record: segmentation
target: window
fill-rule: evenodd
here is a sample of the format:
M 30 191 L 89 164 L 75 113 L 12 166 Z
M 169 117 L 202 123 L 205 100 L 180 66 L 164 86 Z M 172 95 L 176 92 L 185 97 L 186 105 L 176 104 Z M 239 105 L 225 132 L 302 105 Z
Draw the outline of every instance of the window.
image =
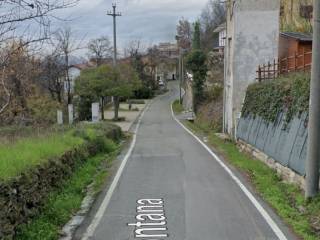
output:
M 312 19 L 313 11 L 313 6 L 311 5 L 300 5 L 300 16 L 306 19 L 310 20 Z

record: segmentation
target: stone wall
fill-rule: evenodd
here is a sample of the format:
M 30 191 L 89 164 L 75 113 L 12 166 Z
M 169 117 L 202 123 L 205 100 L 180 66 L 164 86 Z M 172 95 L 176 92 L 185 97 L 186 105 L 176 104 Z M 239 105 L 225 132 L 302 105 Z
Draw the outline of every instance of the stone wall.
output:
M 306 188 L 305 187 L 305 177 L 297 173 L 291 169 L 287 167 L 282 165 L 278 162 L 263 152 L 249 144 L 241 140 L 237 140 L 237 145 L 240 150 L 249 154 L 255 158 L 263 162 L 273 169 L 281 176 L 283 180 L 289 183 L 293 183 L 300 187 L 302 189 Z

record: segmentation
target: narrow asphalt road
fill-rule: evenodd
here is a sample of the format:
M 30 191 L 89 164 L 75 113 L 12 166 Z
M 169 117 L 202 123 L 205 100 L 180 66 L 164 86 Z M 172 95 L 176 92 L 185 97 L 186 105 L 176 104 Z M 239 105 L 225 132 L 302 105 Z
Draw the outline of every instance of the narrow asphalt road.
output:
M 155 240 L 159 239 L 182 240 L 264 240 L 279 239 L 267 222 L 232 178 L 195 139 L 182 128 L 173 118 L 171 114 L 170 103 L 178 95 L 177 83 L 170 83 L 169 87 L 173 89 L 167 95 L 157 98 L 146 112 L 141 122 L 137 135 L 137 141 L 107 208 L 89 240 L 127 240 L 136 239 Z M 294 239 L 287 229 L 264 203 L 261 203 L 285 235 L 288 240 Z

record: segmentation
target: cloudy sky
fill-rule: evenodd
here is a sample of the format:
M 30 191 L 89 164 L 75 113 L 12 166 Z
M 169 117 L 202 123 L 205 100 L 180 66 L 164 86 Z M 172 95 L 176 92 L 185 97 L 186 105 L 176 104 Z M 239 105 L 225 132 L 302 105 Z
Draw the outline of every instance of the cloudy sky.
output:
M 117 8 L 122 14 L 117 23 L 118 28 L 117 30 L 119 46 L 123 48 L 131 40 L 141 40 L 147 46 L 165 41 L 174 41 L 177 21 L 182 17 L 186 18 L 193 21 L 199 16 L 207 1 L 208 0 L 116 0 Z M 73 20 L 67 23 L 72 29 L 78 39 L 82 39 L 85 35 L 85 41 L 91 38 L 95 38 L 102 35 L 106 35 L 112 38 L 112 17 L 106 15 L 107 11 L 112 9 L 113 0 L 80 0 L 79 4 L 75 7 L 70 9 L 64 10 L 58 14 Z M 59 26 L 63 24 L 60 21 Z

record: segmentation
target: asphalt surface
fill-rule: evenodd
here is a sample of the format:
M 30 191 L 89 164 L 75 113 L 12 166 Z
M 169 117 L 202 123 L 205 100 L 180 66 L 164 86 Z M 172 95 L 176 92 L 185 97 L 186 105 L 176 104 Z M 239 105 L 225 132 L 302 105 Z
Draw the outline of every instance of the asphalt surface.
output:
M 155 240 L 159 239 L 182 240 L 263 240 L 278 239 L 266 221 L 235 182 L 204 148 L 175 121 L 171 114 L 170 103 L 178 96 L 177 83 L 170 83 L 172 91 L 166 95 L 157 98 L 146 112 L 142 120 L 137 136 L 136 144 L 123 172 L 109 204 L 91 239 L 96 240 L 121 240 L 142 239 Z M 156 224 L 161 222 L 162 226 L 150 225 L 157 229 L 153 231 L 143 229 L 139 236 L 139 229 L 151 226 L 134 227 L 127 224 L 137 222 L 137 208 L 142 204 L 136 202 L 141 199 L 155 199 L 153 204 L 159 203 L 158 207 L 144 209 L 146 214 L 161 213 L 150 217 L 142 216 L 147 223 Z M 295 239 L 284 225 L 266 205 L 261 203 L 289 240 Z M 144 234 L 150 236 L 140 237 Z M 148 203 L 144 200 L 143 205 Z

